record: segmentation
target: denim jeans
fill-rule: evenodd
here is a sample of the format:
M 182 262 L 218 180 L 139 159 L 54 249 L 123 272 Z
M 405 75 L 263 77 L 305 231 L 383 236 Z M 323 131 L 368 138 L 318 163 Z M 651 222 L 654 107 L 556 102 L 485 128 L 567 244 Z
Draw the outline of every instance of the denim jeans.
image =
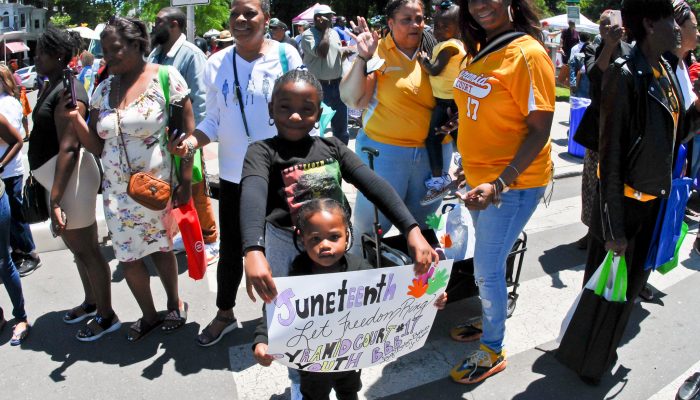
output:
M 7 194 L 3 194 L 0 198 L 0 227 L 5 227 L 0 229 L 0 276 L 7 291 L 13 306 L 13 315 L 17 321 L 26 321 L 27 316 L 24 307 L 24 301 L 21 283 L 19 274 L 10 255 L 9 249 L 11 213 Z
M 12 250 L 18 250 L 24 253 L 30 253 L 35 250 L 35 246 L 30 228 L 28 224 L 22 222 L 21 211 L 23 180 L 23 176 L 19 176 L 2 179 L 6 188 L 11 213 L 10 228 L 10 246 Z
M 323 91 L 323 102 L 334 110 L 336 111 L 331 121 L 331 125 L 333 136 L 340 140 L 347 145 L 349 141 L 348 124 L 348 117 L 347 106 L 342 101 L 340 97 L 339 85 L 340 80 L 331 82 L 330 84 L 323 82 L 321 84 Z
M 440 176 L 447 171 L 443 169 L 444 165 L 444 159 L 441 146 L 442 142 L 445 138 L 445 135 L 436 133 L 436 130 L 445 125 L 449 119 L 448 108 L 455 114 L 457 111 L 457 107 L 453 99 L 444 99 L 436 98 L 436 104 L 432 112 L 430 125 L 428 135 L 425 142 L 425 146 L 428 153 L 431 171 L 443 170 L 440 175 L 434 175 L 435 177 Z M 453 140 L 452 144 L 454 147 L 457 139 L 457 131 L 450 133 Z
M 396 191 L 420 226 L 425 228 L 427 216 L 436 211 L 440 204 L 439 202 L 426 206 L 420 205 L 420 200 L 426 195 L 425 180 L 430 174 L 430 170 L 427 151 L 424 147 L 405 147 L 386 144 L 372 140 L 361 130 L 355 144 L 356 153 L 368 165 L 368 156 L 360 150 L 366 146 L 373 147 L 379 151 L 379 156 L 374 159 L 374 168 L 376 173 L 387 181 Z M 356 236 L 353 242 L 353 254 L 360 254 L 360 238 L 363 233 L 369 233 L 373 232 L 374 212 L 374 206 L 365 196 L 358 192 L 353 215 L 354 232 Z M 451 144 L 442 145 L 444 164 L 449 163 L 452 148 Z M 384 215 L 380 212 L 379 220 L 384 232 L 388 231 L 392 225 Z
M 497 208 L 492 205 L 482 211 L 470 211 L 475 227 L 475 235 L 474 274 L 482 304 L 482 312 L 483 334 L 480 342 L 496 352 L 502 351 L 505 332 L 505 323 L 507 315 L 507 289 L 505 279 L 506 261 L 513 245 L 535 210 L 545 191 L 545 187 L 531 189 L 513 190 L 502 194 L 501 207 Z

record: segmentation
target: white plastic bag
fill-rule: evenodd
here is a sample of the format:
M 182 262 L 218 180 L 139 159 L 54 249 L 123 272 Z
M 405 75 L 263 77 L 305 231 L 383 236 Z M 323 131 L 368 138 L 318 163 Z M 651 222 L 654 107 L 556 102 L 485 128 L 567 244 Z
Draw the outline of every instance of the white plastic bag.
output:
M 451 259 L 459 261 L 474 257 L 475 231 L 471 215 L 465 206 L 458 204 L 445 204 L 442 209 L 442 213 L 440 225 L 435 231 L 437 237 L 444 252 L 447 259 Z

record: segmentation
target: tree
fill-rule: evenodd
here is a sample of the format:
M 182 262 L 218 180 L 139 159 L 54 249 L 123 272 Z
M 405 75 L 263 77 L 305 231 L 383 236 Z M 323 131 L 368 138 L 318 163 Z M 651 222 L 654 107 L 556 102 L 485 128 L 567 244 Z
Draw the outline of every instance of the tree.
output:
M 209 5 L 204 5 L 196 6 L 195 11 L 195 31 L 197 35 L 201 35 L 211 29 L 228 29 L 229 6 L 230 2 L 227 0 L 210 0 Z M 138 17 L 144 21 L 153 22 L 157 14 L 162 8 L 170 6 L 170 0 L 155 0 L 145 2 Z
M 55 26 L 58 27 L 65 28 L 63 27 L 68 27 L 71 23 L 71 16 L 67 14 L 54 14 L 50 19 L 50 23 Z

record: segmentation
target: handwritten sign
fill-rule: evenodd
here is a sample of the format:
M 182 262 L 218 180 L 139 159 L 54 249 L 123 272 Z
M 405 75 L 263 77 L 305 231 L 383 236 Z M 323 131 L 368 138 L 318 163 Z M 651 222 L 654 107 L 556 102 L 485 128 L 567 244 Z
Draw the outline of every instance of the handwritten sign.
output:
M 433 303 L 445 290 L 451 273 L 452 260 L 439 262 L 421 277 L 415 277 L 412 267 L 407 266 L 308 276 L 274 278 L 279 295 L 272 303 L 266 305 L 269 342 L 268 352 L 279 362 L 291 368 L 316 372 L 333 372 L 359 369 L 391 361 L 420 348 L 424 345 L 433 323 L 437 310 Z

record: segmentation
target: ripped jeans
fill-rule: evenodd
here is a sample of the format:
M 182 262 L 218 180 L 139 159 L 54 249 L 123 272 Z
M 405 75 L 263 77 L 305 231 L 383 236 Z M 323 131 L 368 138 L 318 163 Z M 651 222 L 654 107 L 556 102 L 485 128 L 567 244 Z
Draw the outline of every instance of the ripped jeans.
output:
M 503 347 L 505 332 L 505 323 L 507 316 L 507 290 L 505 278 L 506 262 L 508 256 L 514 243 L 534 212 L 545 191 L 545 187 L 528 189 L 514 190 L 502 194 L 500 209 L 491 205 L 484 210 L 478 211 L 470 211 L 475 227 L 475 235 L 474 274 L 482 303 L 483 334 L 480 342 L 496 352 L 500 352 Z

